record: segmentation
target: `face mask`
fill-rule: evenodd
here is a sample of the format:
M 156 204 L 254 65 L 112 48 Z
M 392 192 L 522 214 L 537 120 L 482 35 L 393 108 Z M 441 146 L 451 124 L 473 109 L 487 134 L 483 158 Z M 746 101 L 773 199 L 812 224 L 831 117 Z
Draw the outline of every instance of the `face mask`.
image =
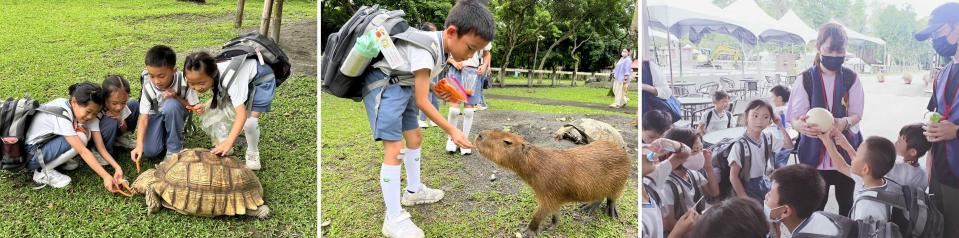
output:
M 844 56 L 837 57 L 831 56 L 821 56 L 821 64 L 827 69 L 831 71 L 836 71 L 840 69 L 844 61 Z
M 940 56 L 947 57 L 954 56 L 957 51 L 957 43 L 949 43 L 947 39 L 947 35 L 942 37 L 936 38 L 933 41 L 933 46 L 935 50 Z
M 702 153 L 698 153 L 698 154 L 690 156 L 684 163 L 683 165 L 686 169 L 693 170 L 699 170 L 703 168 L 704 164 L 704 156 Z
M 774 210 L 784 207 L 785 205 L 780 206 L 772 209 L 768 207 L 765 202 L 763 202 L 764 214 L 766 215 L 767 221 L 772 222 L 780 222 L 782 219 L 782 217 L 775 219 L 772 218 L 771 212 Z

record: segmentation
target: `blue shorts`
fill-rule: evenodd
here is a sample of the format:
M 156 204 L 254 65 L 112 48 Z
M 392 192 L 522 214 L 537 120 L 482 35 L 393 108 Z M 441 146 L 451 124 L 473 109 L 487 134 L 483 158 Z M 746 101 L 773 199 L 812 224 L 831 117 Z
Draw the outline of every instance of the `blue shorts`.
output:
M 398 141 L 402 141 L 402 132 L 412 130 L 418 128 L 417 116 L 419 112 L 413 96 L 413 88 L 410 86 L 401 86 L 397 84 L 388 84 L 388 85 L 370 90 L 363 98 L 370 126 L 374 140 Z M 388 80 L 388 76 L 381 71 L 376 69 L 368 71 L 365 77 L 365 82 L 364 86 L 376 81 L 383 80 Z
M 275 94 L 276 79 L 272 79 L 258 84 L 253 87 L 254 92 L 251 99 L 247 99 L 252 101 L 251 110 L 255 112 L 267 112 L 271 111 L 271 107 Z M 273 72 L 271 68 L 267 65 L 257 65 L 257 73 L 253 79 L 257 79 L 267 74 L 272 74 Z
M 456 78 L 465 89 L 469 89 L 473 91 L 473 95 L 468 95 L 466 105 L 476 105 L 481 103 L 480 94 L 480 90 L 477 89 L 477 86 L 481 88 L 483 82 L 481 78 L 477 74 L 475 67 L 464 66 L 463 70 L 459 70 L 454 67 L 450 67 L 448 72 Z
M 768 177 L 764 176 L 752 178 L 745 184 L 745 189 L 748 196 L 761 203 L 765 200 L 765 196 L 771 189 L 771 182 Z

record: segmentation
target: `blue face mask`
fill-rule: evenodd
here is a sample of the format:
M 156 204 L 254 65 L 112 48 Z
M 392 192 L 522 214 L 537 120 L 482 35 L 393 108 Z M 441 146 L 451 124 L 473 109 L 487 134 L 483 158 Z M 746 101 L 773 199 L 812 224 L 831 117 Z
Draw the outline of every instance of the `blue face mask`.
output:
M 935 50 L 940 56 L 947 57 L 954 56 L 957 51 L 957 43 L 949 43 L 946 35 L 945 36 L 933 39 L 933 46 Z
M 844 61 L 844 56 L 837 56 L 839 57 L 831 56 L 821 56 L 821 64 L 827 69 L 831 71 L 835 71 L 840 70 Z

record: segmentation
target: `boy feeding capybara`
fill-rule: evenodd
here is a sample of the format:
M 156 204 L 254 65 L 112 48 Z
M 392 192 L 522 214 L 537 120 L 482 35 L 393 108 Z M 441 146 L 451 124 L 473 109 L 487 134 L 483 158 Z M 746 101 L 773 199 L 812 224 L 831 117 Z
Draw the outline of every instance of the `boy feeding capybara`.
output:
M 588 212 L 595 210 L 605 199 L 606 203 L 605 213 L 614 218 L 618 217 L 616 202 L 623 192 L 632 169 L 631 162 L 622 146 L 606 141 L 597 141 L 586 145 L 568 149 L 547 149 L 530 144 L 521 135 L 495 130 L 485 130 L 480 132 L 475 143 L 481 155 L 491 161 L 514 172 L 533 189 L 538 205 L 528 228 L 524 233 L 524 237 L 536 236 L 541 221 L 547 217 L 552 217 L 547 229 L 554 227 L 558 222 L 557 213 L 562 205 L 569 202 L 587 202 L 581 207 Z

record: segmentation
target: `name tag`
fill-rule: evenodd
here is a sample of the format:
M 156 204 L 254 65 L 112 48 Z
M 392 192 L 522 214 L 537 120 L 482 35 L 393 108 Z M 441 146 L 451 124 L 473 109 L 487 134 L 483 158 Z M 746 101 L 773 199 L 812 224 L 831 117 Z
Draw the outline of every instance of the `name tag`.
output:
M 378 26 L 375 30 L 375 39 L 379 46 L 380 50 L 384 56 L 391 68 L 397 69 L 401 66 L 406 64 L 406 61 L 398 51 L 393 42 L 389 34 L 383 26 Z

